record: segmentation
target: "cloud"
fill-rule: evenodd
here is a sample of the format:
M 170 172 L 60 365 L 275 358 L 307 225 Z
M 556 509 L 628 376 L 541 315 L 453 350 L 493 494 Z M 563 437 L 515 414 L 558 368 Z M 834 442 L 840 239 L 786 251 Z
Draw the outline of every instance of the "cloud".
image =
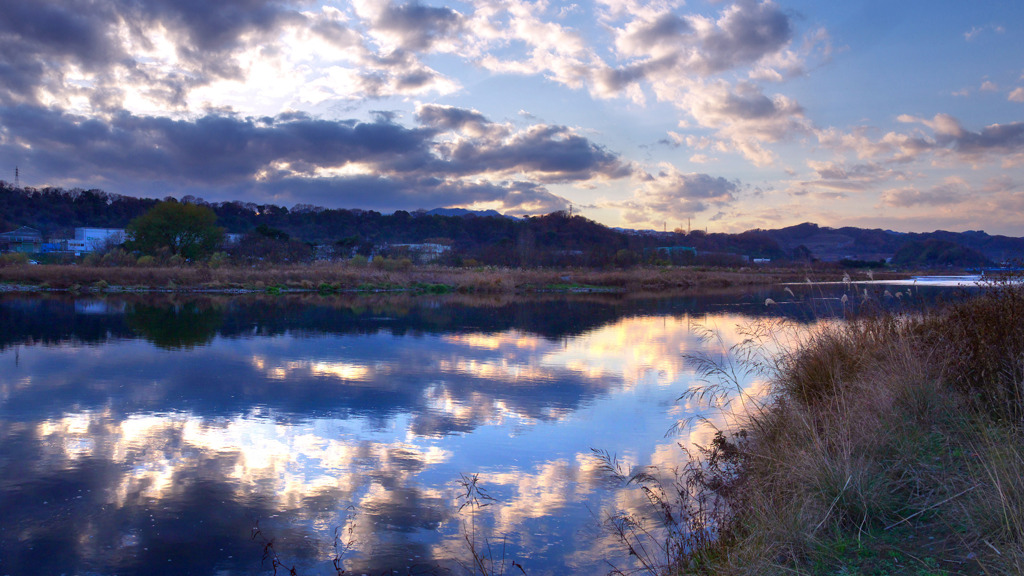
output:
M 449 8 L 426 6 L 416 1 L 401 5 L 391 2 L 385 5 L 379 13 L 373 27 L 374 31 L 384 33 L 392 37 L 399 47 L 408 50 L 428 50 L 440 41 L 458 36 L 463 31 L 464 19 L 461 14 Z
M 725 8 L 716 21 L 697 14 L 681 15 L 668 10 L 656 13 L 642 12 L 623 27 L 615 30 L 615 45 L 620 57 L 642 57 L 657 59 L 672 56 L 677 66 L 690 72 L 708 75 L 754 63 L 766 56 L 778 52 L 791 41 L 793 33 L 789 18 L 771 1 L 756 2 L 748 0 L 742 0 Z
M 797 190 L 805 193 L 808 189 L 817 190 L 845 191 L 850 192 L 870 189 L 879 183 L 887 181 L 905 179 L 905 174 L 878 163 L 860 163 L 849 165 L 838 162 L 830 162 L 808 161 L 808 166 L 812 168 L 815 172 L 817 179 L 802 181 Z
M 689 217 L 713 207 L 721 207 L 734 202 L 739 188 L 736 182 L 700 173 L 684 173 L 669 164 L 663 164 L 656 175 L 645 174 L 641 179 L 641 184 L 630 201 L 613 205 L 621 210 L 626 221 L 632 223 L 653 223 L 668 219 L 680 219 Z
M 4 18 L 0 20 L 0 76 L 4 81 L 0 95 L 6 102 L 39 103 L 48 100 L 66 101 L 69 97 L 106 93 L 107 98 L 92 98 L 95 106 L 121 105 L 125 85 L 145 84 L 153 97 L 161 96 L 170 104 L 181 105 L 188 89 L 220 78 L 239 79 L 244 71 L 234 56 L 245 47 L 258 46 L 274 36 L 283 25 L 301 23 L 305 18 L 278 0 L 226 0 L 215 2 L 179 2 L 171 0 L 118 0 L 100 3 L 83 0 L 43 0 L 28 3 L 6 0 L 0 3 Z
M 1024 161 L 1024 122 L 990 125 L 978 131 L 972 131 L 964 128 L 958 119 L 948 114 L 939 113 L 929 119 L 903 114 L 896 119 L 903 124 L 919 124 L 929 129 L 931 134 L 921 131 L 911 134 L 896 132 L 889 132 L 880 137 L 871 137 L 869 129 L 863 127 L 847 132 L 831 129 L 819 130 L 814 133 L 823 147 L 842 153 L 854 152 L 858 158 L 889 162 L 909 162 L 923 158 L 927 155 L 975 163 L 999 160 L 1004 166 L 1014 166 Z
M 971 29 L 964 33 L 965 40 L 969 42 L 972 41 L 980 35 L 984 33 L 991 32 L 1001 34 L 1005 32 L 1005 28 L 1001 25 L 991 24 L 992 25 L 980 26 L 973 26 Z
M 1014 102 L 1024 102 L 1024 87 L 1016 87 L 1008 96 L 1008 100 Z
M 561 126 L 536 125 L 498 141 L 486 139 L 464 140 L 445 149 L 445 155 L 449 160 L 451 169 L 459 173 L 490 172 L 526 172 L 543 182 L 561 182 L 589 180 L 600 176 L 613 179 L 629 176 L 631 167 L 619 160 L 618 156 Z
M 421 177 L 411 174 L 394 176 L 360 175 L 319 178 L 288 177 L 275 182 L 259 183 L 249 191 L 248 195 L 262 198 L 264 202 L 288 205 L 298 202 L 327 206 L 352 207 L 389 212 L 399 209 L 410 210 L 421 208 L 460 206 L 486 207 L 505 213 L 547 213 L 564 209 L 570 204 L 567 200 L 552 193 L 543 186 L 532 182 L 518 181 L 501 181 L 497 182 Z
M 717 72 L 745 64 L 751 64 L 768 54 L 776 52 L 788 43 L 793 36 L 789 18 L 778 7 L 775 3 L 768 0 L 758 3 L 752 0 L 741 0 L 725 10 L 713 29 L 702 38 L 700 55 L 701 65 L 706 71 Z
M 378 121 L 326 120 L 298 112 L 258 118 L 211 114 L 191 121 L 120 113 L 107 122 L 40 107 L 21 106 L 0 108 L 1 152 L 23 159 L 22 166 L 32 173 L 52 175 L 54 185 L 92 178 L 121 190 L 148 181 L 149 193 L 164 197 L 168 191 L 213 188 L 203 195 L 257 195 L 268 200 L 278 198 L 336 206 L 414 209 L 424 207 L 491 203 L 506 210 L 550 211 L 563 208 L 568 202 L 546 190 L 544 184 L 619 179 L 630 175 L 633 169 L 617 155 L 562 126 L 538 124 L 517 130 L 510 125 L 492 123 L 477 111 L 426 104 L 417 111 L 419 126 L 409 127 L 396 123 L 391 115 L 378 116 Z
M 462 36 L 466 34 L 467 17 L 452 8 L 426 5 L 416 0 L 402 4 L 394 2 L 376 2 L 365 0 L 353 1 L 353 7 L 360 20 L 363 33 L 376 47 L 369 50 L 383 56 L 410 53 L 439 52 L 456 52 L 464 46 Z
M 376 5 L 377 9 L 362 20 L 325 5 L 317 11 L 301 12 L 302 0 L 220 0 L 216 2 L 182 2 L 174 0 L 115 0 L 99 3 L 86 0 L 42 0 L 31 3 L 0 0 L 0 103 L 13 104 L 57 105 L 90 113 L 107 113 L 127 107 L 135 112 L 195 113 L 210 99 L 217 105 L 239 92 L 273 92 L 280 98 L 358 99 L 430 93 L 451 94 L 459 85 L 420 61 L 419 52 L 459 49 L 464 17 L 455 11 L 413 3 Z
M 908 208 L 918 206 L 945 206 L 958 204 L 969 198 L 968 189 L 961 183 L 948 183 L 922 191 L 913 187 L 886 190 L 881 194 L 880 203 L 881 207 Z
M 992 124 L 976 132 L 965 129 L 957 119 L 947 114 L 937 114 L 930 120 L 907 115 L 900 116 L 899 121 L 909 123 L 919 123 L 931 128 L 935 136 L 933 147 L 950 149 L 971 159 L 978 159 L 983 155 L 996 152 L 999 156 L 1024 154 L 1024 122 L 1016 122 L 1005 124 Z
M 431 104 L 419 106 L 416 113 L 418 121 L 423 125 L 444 130 L 463 131 L 480 136 L 492 131 L 495 125 L 479 112 L 475 110 L 470 110 L 448 106 L 444 106 Z
M 617 33 L 615 44 L 619 53 L 630 56 L 637 56 L 650 55 L 656 57 L 674 53 L 679 49 L 678 43 L 688 36 L 692 36 L 696 30 L 685 17 L 669 12 L 664 12 L 655 15 L 649 19 L 636 19 L 629 23 Z
M 700 125 L 716 129 L 719 139 L 757 165 L 766 165 L 774 162 L 774 154 L 765 148 L 762 144 L 780 141 L 794 135 L 812 132 L 812 126 L 798 103 L 783 95 L 766 96 L 756 85 L 745 82 L 734 87 L 722 81 L 696 87 L 683 97 L 683 103 Z

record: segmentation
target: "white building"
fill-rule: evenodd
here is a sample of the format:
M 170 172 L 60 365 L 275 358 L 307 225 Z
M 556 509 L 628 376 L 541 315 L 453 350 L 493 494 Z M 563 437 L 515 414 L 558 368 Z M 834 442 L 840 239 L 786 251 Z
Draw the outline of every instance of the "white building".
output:
M 124 243 L 126 236 L 125 229 L 91 228 L 75 228 L 75 238 L 72 240 L 68 240 L 68 250 L 73 252 L 77 255 L 83 253 L 92 252 L 107 246 Z

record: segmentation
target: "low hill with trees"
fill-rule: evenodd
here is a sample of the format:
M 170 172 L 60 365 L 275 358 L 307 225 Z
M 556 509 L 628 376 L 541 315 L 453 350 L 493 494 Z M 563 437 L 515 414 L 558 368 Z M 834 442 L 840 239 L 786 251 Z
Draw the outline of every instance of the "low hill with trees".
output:
M 515 266 L 626 266 L 641 262 L 687 264 L 736 265 L 756 259 L 803 264 L 815 261 L 847 261 L 876 262 L 890 258 L 909 245 L 897 262 L 915 266 L 929 261 L 939 244 L 920 245 L 932 239 L 946 243 L 935 261 L 960 266 L 1024 259 L 1024 239 L 990 235 L 979 231 L 917 234 L 847 227 L 835 229 L 807 223 L 775 230 L 752 230 L 737 234 L 674 231 L 666 232 L 613 229 L 580 216 L 560 212 L 522 219 L 455 209 L 399 211 L 390 214 L 358 209 L 330 209 L 304 204 L 288 207 L 237 201 L 210 203 L 196 197 L 149 199 L 110 194 L 101 190 L 17 188 L 0 180 L 0 231 L 29 225 L 49 237 L 71 238 L 76 227 L 124 228 L 159 205 L 192 206 L 215 215 L 215 226 L 243 239 L 231 254 L 250 262 L 320 258 L 346 258 L 359 255 L 387 254 L 387 246 L 426 244 L 445 246 L 443 263 Z M 960 253 L 952 249 L 952 245 L 966 249 Z
M 892 259 L 892 263 L 899 266 L 933 268 L 938 267 L 977 267 L 992 266 L 993 262 L 977 251 L 947 240 L 935 238 L 930 238 L 922 241 L 912 241 L 903 245 L 897 250 Z

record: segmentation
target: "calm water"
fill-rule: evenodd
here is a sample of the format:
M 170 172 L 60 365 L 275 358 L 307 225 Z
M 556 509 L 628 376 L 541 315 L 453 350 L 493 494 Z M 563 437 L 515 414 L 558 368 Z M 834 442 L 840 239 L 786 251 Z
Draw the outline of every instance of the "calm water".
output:
M 200 575 L 271 574 L 274 568 L 263 552 L 270 540 L 279 561 L 303 574 L 334 574 L 333 559 L 352 574 L 461 574 L 470 552 L 464 534 L 490 538 L 492 555 L 518 561 L 530 575 L 606 573 L 610 564 L 627 568 L 629 560 L 601 523 L 612 512 L 641 510 L 638 495 L 607 477 L 591 448 L 614 452 L 625 464 L 674 467 L 685 457 L 676 444 L 707 441 L 708 429 L 697 428 L 666 435 L 673 424 L 698 410 L 677 400 L 695 381 L 684 354 L 721 353 L 742 338 L 737 328 L 767 315 L 788 314 L 799 324 L 842 309 L 834 298 L 808 306 L 809 288 L 777 291 L 638 301 L 614 296 L 501 300 L 341 297 L 2 297 L 0 311 L 0 574 L 195 574 Z M 479 484 L 494 500 L 476 512 L 461 506 L 459 478 L 478 473 Z M 706 341 L 697 336 L 699 327 L 716 328 L 722 339 Z

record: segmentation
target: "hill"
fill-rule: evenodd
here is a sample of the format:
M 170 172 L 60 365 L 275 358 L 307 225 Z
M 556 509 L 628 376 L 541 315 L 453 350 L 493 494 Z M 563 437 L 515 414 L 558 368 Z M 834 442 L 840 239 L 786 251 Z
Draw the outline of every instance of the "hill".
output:
M 506 217 L 494 211 L 479 212 L 447 208 L 388 214 L 358 209 L 332 209 L 300 204 L 291 208 L 237 201 L 210 203 L 187 195 L 179 201 L 208 206 L 217 214 L 217 224 L 232 234 L 258 236 L 265 245 L 266 238 L 289 239 L 315 248 L 320 257 L 380 254 L 389 245 L 427 243 L 446 246 L 449 263 L 458 264 L 464 261 L 511 266 L 583 265 L 590 266 L 625 265 L 639 261 L 735 265 L 754 259 L 797 262 L 855 260 L 874 262 L 894 257 L 901 249 L 935 240 L 947 244 L 939 261 L 950 263 L 1024 260 L 1024 239 L 989 235 L 982 231 L 911 233 L 849 227 L 831 228 L 808 223 L 772 230 L 752 230 L 736 234 L 693 232 L 664 232 L 617 229 L 562 212 L 520 219 Z M 101 190 L 17 188 L 0 180 L 0 232 L 28 225 L 51 238 L 71 238 L 76 227 L 122 228 L 161 201 L 110 194 Z M 965 249 L 955 256 L 953 246 Z
M 822 227 L 812 223 L 802 224 L 763 232 L 776 241 L 791 255 L 803 245 L 814 258 L 826 261 L 834 261 L 845 259 L 870 261 L 893 257 L 904 246 L 936 240 L 962 247 L 978 253 L 992 262 L 1005 262 L 1024 258 L 1024 239 L 998 235 L 994 236 L 981 231 L 951 232 L 941 230 L 928 233 L 904 233 L 878 229 L 865 229 L 850 227 L 836 228 Z

